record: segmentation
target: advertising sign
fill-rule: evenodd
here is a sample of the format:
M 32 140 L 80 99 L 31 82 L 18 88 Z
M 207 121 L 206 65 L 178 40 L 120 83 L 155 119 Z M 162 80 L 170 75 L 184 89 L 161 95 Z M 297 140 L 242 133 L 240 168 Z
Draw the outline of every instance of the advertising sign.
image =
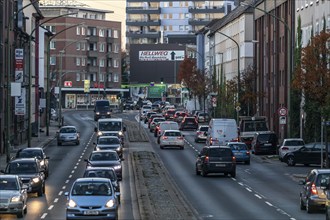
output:
M 185 55 L 185 51 L 183 50 L 148 50 L 144 51 L 139 51 L 139 61 L 180 61 L 184 60 Z
M 89 93 L 90 91 L 90 80 L 84 80 L 84 91 L 85 93 Z
M 161 98 L 162 96 L 162 92 L 165 92 L 166 87 L 164 86 L 166 85 L 155 85 L 153 86 L 149 86 L 148 89 L 148 98 Z

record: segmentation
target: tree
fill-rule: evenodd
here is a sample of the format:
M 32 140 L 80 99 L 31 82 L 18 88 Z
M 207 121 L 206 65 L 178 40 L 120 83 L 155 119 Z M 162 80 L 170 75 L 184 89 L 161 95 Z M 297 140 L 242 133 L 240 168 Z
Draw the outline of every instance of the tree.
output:
M 329 45 L 330 39 L 330 33 L 327 33 L 323 30 L 320 34 L 312 37 L 308 46 L 302 49 L 301 58 L 301 67 L 296 69 L 293 81 L 293 87 L 304 91 L 306 102 L 304 109 L 306 113 L 306 124 L 305 133 L 308 139 L 319 139 L 321 118 L 329 119 L 330 113 L 330 94 L 329 90 L 330 86 L 330 70 L 327 65 L 330 65 L 330 49 Z
M 190 94 L 192 88 L 194 87 L 194 83 L 193 76 L 195 71 L 196 63 L 195 59 L 189 58 L 186 57 L 181 63 L 179 69 L 178 78 L 188 90 Z

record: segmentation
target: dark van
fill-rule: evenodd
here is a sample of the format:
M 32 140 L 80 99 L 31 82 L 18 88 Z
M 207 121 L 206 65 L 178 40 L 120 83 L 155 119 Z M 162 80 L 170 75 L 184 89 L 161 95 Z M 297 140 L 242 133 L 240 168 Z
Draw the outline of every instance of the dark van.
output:
M 273 132 L 269 132 L 259 132 L 255 134 L 253 139 L 251 143 L 251 150 L 255 155 L 260 154 L 277 154 L 278 140 L 278 139 L 277 135 Z
M 110 102 L 107 100 L 98 100 L 95 102 L 94 109 L 94 120 L 96 121 L 100 118 L 111 118 L 111 111 L 112 111 L 110 107 Z

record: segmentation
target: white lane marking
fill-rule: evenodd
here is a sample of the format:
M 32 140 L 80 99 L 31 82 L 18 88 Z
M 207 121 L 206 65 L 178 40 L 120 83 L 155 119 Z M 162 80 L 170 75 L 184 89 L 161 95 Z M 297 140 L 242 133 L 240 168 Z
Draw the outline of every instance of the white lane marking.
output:
M 55 198 L 54 201 L 54 203 L 57 203 L 59 199 L 57 198 Z
M 66 184 L 71 180 L 66 180 L 65 182 Z
M 76 172 L 74 171 L 73 169 L 71 172 L 72 174 Z
M 260 199 L 262 199 L 262 197 L 257 194 L 255 194 L 256 197 Z
M 239 185 L 244 186 L 244 184 L 240 182 L 238 182 Z
M 77 162 L 76 165 L 77 167 L 79 164 L 79 162 Z
M 245 188 L 247 191 L 252 192 L 252 190 L 248 188 Z
M 81 162 L 81 159 L 78 159 L 78 162 Z
M 47 209 L 49 210 L 53 209 L 54 205 L 52 205 Z
M 265 202 L 266 204 L 270 206 L 273 206 L 270 202 L 266 201 Z
M 69 179 L 72 178 L 72 175 L 69 175 L 68 179 L 69 177 Z
M 45 218 L 47 215 L 47 213 L 43 213 L 43 216 L 42 214 L 41 219 L 45 219 Z
M 66 186 L 63 186 L 62 189 L 66 189 Z
M 60 191 L 58 194 L 60 197 L 63 193 L 63 191 Z
M 77 169 L 77 166 L 75 166 L 74 169 Z

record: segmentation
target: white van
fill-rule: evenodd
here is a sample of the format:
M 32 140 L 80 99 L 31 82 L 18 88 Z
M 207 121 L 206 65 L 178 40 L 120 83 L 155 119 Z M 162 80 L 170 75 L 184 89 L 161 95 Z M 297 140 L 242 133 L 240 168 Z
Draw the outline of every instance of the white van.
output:
M 207 138 L 206 143 L 208 146 L 213 145 L 224 145 L 228 142 L 234 142 L 238 140 L 238 129 L 237 124 L 235 119 L 219 118 L 214 118 L 210 120 L 209 124 L 209 128 L 207 134 Z
M 124 132 L 126 131 L 126 127 L 124 127 L 122 118 L 107 118 L 105 119 L 100 119 L 97 121 L 97 125 L 94 130 L 97 134 L 97 137 L 102 136 L 106 136 L 112 134 L 114 133 L 112 132 L 118 132 L 119 137 L 123 140 L 124 136 Z

